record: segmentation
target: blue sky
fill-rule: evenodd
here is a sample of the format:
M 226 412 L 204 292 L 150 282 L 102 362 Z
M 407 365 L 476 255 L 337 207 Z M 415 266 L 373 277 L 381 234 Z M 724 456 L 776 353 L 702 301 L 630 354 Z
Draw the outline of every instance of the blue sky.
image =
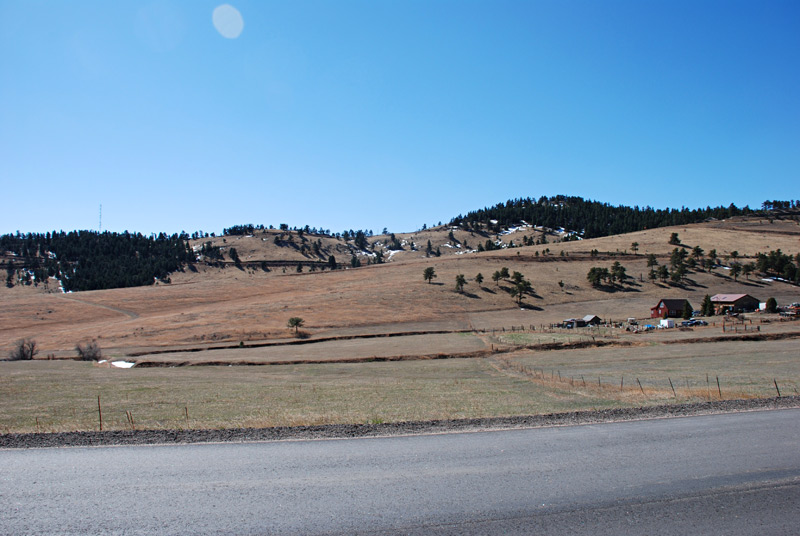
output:
M 103 206 L 103 229 L 144 232 L 213 231 L 243 223 L 403 231 L 409 231 L 511 198 L 564 193 L 616 204 L 664 207 L 759 204 L 766 199 L 800 199 L 800 1 L 565 0 L 541 1 L 401 0 L 231 1 L 245 23 L 238 38 L 224 38 L 212 23 L 212 11 L 222 3 L 202 0 L 120 2 L 0 0 L 0 178 L 5 200 L 0 216 L 0 232 L 97 229 L 99 204 Z

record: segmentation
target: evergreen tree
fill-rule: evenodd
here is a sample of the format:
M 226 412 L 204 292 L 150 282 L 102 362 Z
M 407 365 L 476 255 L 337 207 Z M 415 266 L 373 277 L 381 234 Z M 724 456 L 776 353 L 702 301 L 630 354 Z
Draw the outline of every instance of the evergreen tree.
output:
M 299 328 L 304 325 L 304 320 L 299 317 L 290 317 L 287 323 L 287 326 L 295 329 L 295 334 L 298 335 L 299 333 Z
M 777 313 L 777 302 L 775 298 L 771 297 L 766 301 L 766 305 L 765 310 L 768 313 Z
M 437 276 L 433 267 L 428 267 L 424 269 L 423 276 L 424 280 L 428 282 L 429 284 L 432 283 L 432 280 L 437 277 Z
M 455 287 L 458 292 L 463 292 L 463 288 L 467 283 L 465 276 L 462 274 L 458 274 L 455 279 Z
M 626 273 L 626 269 L 618 262 L 620 261 L 615 261 L 611 268 L 610 273 L 612 281 L 616 279 L 621 282 L 619 283 L 624 283 L 627 277 Z
M 742 273 L 743 268 L 741 264 L 737 262 L 732 262 L 730 268 L 730 272 L 736 282 L 738 280 L 738 276 Z
M 523 275 L 518 272 L 514 272 L 514 277 L 512 278 L 513 284 L 510 292 L 512 297 L 516 297 L 519 306 L 522 304 L 522 300 L 525 294 L 533 292 L 533 288 L 531 282 L 525 279 Z
M 711 299 L 710 295 L 706 294 L 701 305 L 701 315 L 706 317 L 714 315 L 714 308 Z
M 683 306 L 682 316 L 684 320 L 688 320 L 692 318 L 692 314 L 693 312 L 692 308 L 688 300 L 684 302 L 684 308 Z
M 479 273 L 475 276 L 475 280 L 478 285 L 481 285 L 484 280 L 484 276 L 480 273 Z

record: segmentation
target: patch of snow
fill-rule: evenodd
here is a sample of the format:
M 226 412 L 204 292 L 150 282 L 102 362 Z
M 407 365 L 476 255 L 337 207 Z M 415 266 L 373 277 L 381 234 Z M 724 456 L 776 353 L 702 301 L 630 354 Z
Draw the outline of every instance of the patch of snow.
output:
M 195 252 L 199 251 L 202 247 L 201 245 L 196 245 L 192 247 L 193 252 Z
M 730 270 L 731 268 L 726 266 L 722 266 L 722 269 L 726 270 Z
M 253 238 L 253 235 L 247 235 L 244 237 L 249 238 Z
M 771 282 L 774 280 L 771 278 L 763 278 L 760 280 L 767 282 Z
M 133 362 L 121 361 L 113 361 L 115 362 L 111 362 L 111 365 L 118 368 L 125 368 L 125 369 L 134 367 L 135 363 Z
M 496 225 L 498 222 L 498 220 L 491 219 L 493 220 L 489 220 L 491 224 Z
M 514 233 L 530 228 L 530 226 L 526 224 L 523 225 L 511 227 L 508 229 L 498 234 L 502 235 L 506 235 Z
M 98 361 L 98 364 L 106 363 L 108 361 L 106 360 L 102 360 Z

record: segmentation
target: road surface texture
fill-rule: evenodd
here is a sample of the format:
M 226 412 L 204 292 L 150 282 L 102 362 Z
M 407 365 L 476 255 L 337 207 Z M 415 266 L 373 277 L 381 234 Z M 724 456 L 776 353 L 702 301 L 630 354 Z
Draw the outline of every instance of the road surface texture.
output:
M 800 526 L 800 409 L 778 410 L 547 428 L 354 439 L 187 445 L 88 447 L 0 450 L 0 534 L 577 534 L 608 535 L 635 534 L 799 534 Z

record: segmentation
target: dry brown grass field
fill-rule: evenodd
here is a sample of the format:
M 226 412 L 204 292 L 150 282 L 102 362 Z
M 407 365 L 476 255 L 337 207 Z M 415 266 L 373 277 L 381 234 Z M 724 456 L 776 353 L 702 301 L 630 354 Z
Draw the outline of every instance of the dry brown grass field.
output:
M 770 393 L 761 389 L 771 376 L 796 387 L 798 379 L 795 331 L 800 335 L 800 323 L 762 323 L 757 314 L 747 328 L 790 338 L 757 342 L 731 341 L 671 343 L 723 337 L 721 325 L 687 331 L 633 335 L 617 329 L 599 333 L 542 330 L 552 323 L 592 313 L 610 321 L 645 317 L 661 297 L 686 297 L 698 309 L 705 294 L 748 292 L 762 301 L 774 296 L 780 305 L 800 300 L 799 287 L 755 277 L 734 280 L 722 269 L 692 272 L 680 288 L 646 280 L 646 253 L 656 253 L 663 264 L 673 247 L 667 240 L 676 231 L 685 246 L 716 250 L 722 258 L 735 250 L 743 259 L 778 248 L 793 255 L 800 251 L 800 226 L 794 221 L 741 219 L 651 230 L 599 239 L 541 245 L 480 253 L 454 254 L 467 248 L 446 248 L 448 227 L 397 236 L 420 250 L 395 253 L 388 263 L 354 269 L 297 273 L 295 268 L 205 267 L 173 275 L 169 285 L 62 294 L 27 288 L 0 289 L 0 352 L 6 354 L 16 340 L 27 337 L 37 340 L 41 351 L 33 363 L 0 363 L 0 431 L 30 430 L 35 416 L 52 429 L 92 429 L 95 421 L 81 413 L 99 393 L 120 411 L 140 415 L 142 426 L 237 426 L 502 415 L 660 401 L 674 398 L 663 391 L 663 376 L 673 372 L 658 365 L 669 362 L 681 373 L 735 378 L 726 388 L 727 396 Z M 108 358 L 180 364 L 203 363 L 299 363 L 282 366 L 145 368 L 124 370 L 72 361 L 48 361 L 45 357 L 71 358 L 77 343 L 96 339 Z M 251 237 L 216 237 L 216 245 L 234 245 L 243 261 L 310 259 L 292 248 L 274 246 L 274 231 Z M 559 370 L 563 376 L 638 376 L 648 397 L 605 388 L 580 392 L 573 385 L 546 380 L 532 369 Z M 585 277 L 591 266 L 609 267 L 619 260 L 633 279 L 620 290 L 592 289 Z M 509 282 L 492 282 L 490 274 L 504 266 L 524 274 L 536 289 L 520 309 L 508 292 Z M 593 338 L 618 346 L 551 351 L 513 349 L 550 343 L 587 342 Z M 286 320 L 301 316 L 306 345 L 283 344 L 296 340 Z M 332 238 L 323 243 L 342 265 L 349 262 L 348 249 Z M 474 247 L 486 238 L 457 230 L 455 238 Z M 428 239 L 443 255 L 426 259 L 423 250 Z M 462 294 L 453 290 L 457 273 L 469 280 Z M 431 285 L 422 280 L 425 267 L 434 267 L 437 276 Z M 502 237 L 521 244 L 522 233 L 541 234 L 530 229 Z M 176 420 L 175 411 L 191 406 L 190 420 Z M 762 359 L 765 351 L 783 355 L 781 363 Z M 370 358 L 402 358 L 406 360 L 372 364 Z M 690 389 L 677 398 L 694 399 L 701 394 Z M 362 338 L 389 333 L 407 333 L 401 337 Z M 639 242 L 638 255 L 631 254 L 631 242 Z M 473 280 L 479 272 L 486 278 L 481 286 Z M 683 348 L 684 362 L 674 353 Z M 429 359 L 450 355 L 461 359 Z M 364 363 L 333 363 L 361 359 Z

